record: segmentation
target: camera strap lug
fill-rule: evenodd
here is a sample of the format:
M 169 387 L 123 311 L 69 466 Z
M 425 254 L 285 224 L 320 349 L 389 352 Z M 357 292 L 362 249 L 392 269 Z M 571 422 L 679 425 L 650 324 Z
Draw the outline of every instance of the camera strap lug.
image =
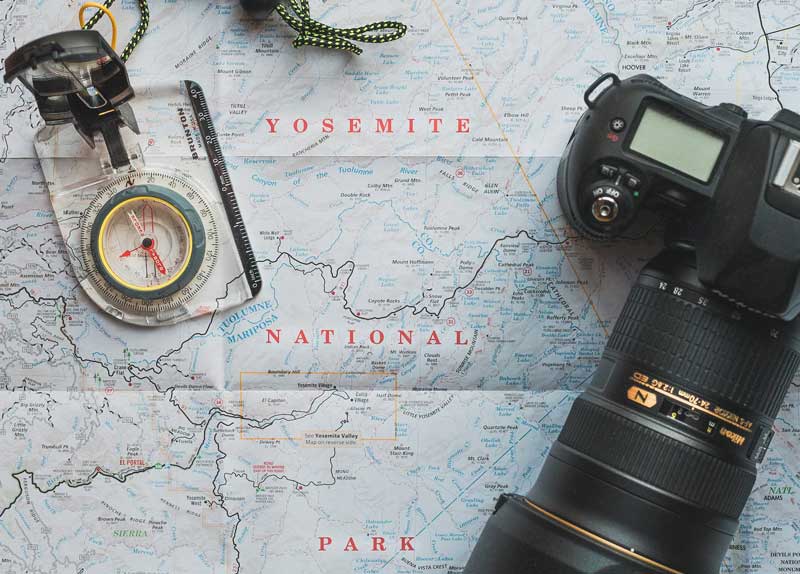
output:
M 619 86 L 621 82 L 620 78 L 615 73 L 605 73 L 589 86 L 584 95 L 584 101 L 589 109 L 593 109 L 596 99 L 591 99 L 590 96 L 604 83 L 609 80 L 611 80 L 614 87 Z

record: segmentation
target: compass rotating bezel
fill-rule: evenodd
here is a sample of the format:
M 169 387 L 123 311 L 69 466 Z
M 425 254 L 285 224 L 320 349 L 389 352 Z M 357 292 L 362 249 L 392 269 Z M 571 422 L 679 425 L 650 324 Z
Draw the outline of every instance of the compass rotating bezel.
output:
M 165 187 L 151 184 L 143 184 L 129 187 L 116 194 L 104 204 L 98 212 L 91 229 L 91 254 L 98 273 L 112 288 L 126 297 L 144 301 L 154 301 L 172 296 L 188 286 L 196 276 L 203 264 L 206 248 L 206 235 L 201 216 L 190 202 L 179 194 Z M 178 213 L 185 224 L 189 237 L 189 245 L 187 259 L 176 277 L 160 288 L 135 288 L 125 283 L 110 270 L 101 251 L 101 234 L 109 218 L 123 203 L 139 199 L 154 199 L 164 203 Z

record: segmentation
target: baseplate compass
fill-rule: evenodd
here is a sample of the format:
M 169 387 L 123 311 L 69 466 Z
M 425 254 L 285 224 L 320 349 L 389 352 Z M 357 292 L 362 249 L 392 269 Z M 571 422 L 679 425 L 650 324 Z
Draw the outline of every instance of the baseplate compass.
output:
M 37 134 L 35 146 L 75 275 L 88 297 L 109 314 L 128 323 L 149 326 L 169 324 L 237 305 L 257 295 L 262 282 L 204 94 L 198 83 L 186 81 L 165 86 L 151 86 L 147 97 L 134 100 L 123 64 L 97 33 L 72 32 L 50 36 L 25 46 L 9 59 L 14 66 L 6 81 L 19 77 L 36 96 L 46 125 Z M 103 73 L 112 63 L 115 67 L 112 76 Z M 146 110 L 137 121 L 135 109 Z M 143 154 L 141 141 L 148 142 Z
M 148 326 L 174 323 L 199 315 L 239 304 L 257 295 L 261 287 L 261 278 L 220 149 L 214 145 L 216 138 L 209 112 L 194 115 L 189 130 L 194 140 L 205 142 L 206 158 L 199 154 L 170 159 L 168 166 L 144 156 L 134 160 L 128 170 L 112 170 L 104 176 L 61 187 L 61 182 L 74 172 L 83 174 L 90 166 L 83 160 L 44 159 L 54 148 L 49 146 L 64 144 L 64 135 L 46 137 L 36 144 L 45 173 L 52 171 L 51 197 L 73 260 L 73 267 L 84 291 L 108 313 L 126 322 Z M 202 90 L 193 82 L 181 83 L 181 93 L 168 105 L 175 108 L 176 119 L 203 108 L 207 110 Z M 176 122 L 175 131 L 185 138 L 186 129 Z M 177 101 L 197 103 L 183 108 Z M 128 155 L 138 158 L 141 153 L 133 149 Z M 178 141 L 177 135 L 170 134 L 165 140 Z M 108 164 L 101 161 L 96 164 L 108 170 Z M 78 215 L 78 229 L 71 221 Z M 76 160 L 83 168 L 72 166 Z

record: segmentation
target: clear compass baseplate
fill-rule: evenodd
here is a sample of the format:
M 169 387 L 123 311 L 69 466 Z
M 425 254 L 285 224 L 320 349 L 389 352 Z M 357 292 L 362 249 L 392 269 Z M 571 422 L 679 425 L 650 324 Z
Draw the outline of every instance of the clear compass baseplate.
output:
M 53 206 L 68 251 L 75 277 L 88 297 L 106 313 L 124 322 L 145 326 L 167 325 L 240 304 L 257 294 L 239 248 L 240 239 L 235 237 L 210 159 L 202 156 L 147 157 L 142 153 L 138 135 L 129 130 L 122 131 L 122 139 L 129 161 L 128 166 L 115 167 L 100 135 L 92 149 L 71 126 L 47 126 L 37 134 L 36 149 L 48 185 Z M 178 83 L 169 99 L 180 102 L 189 96 Z M 176 115 L 174 133 L 184 133 Z M 244 233 L 238 225 L 236 232 Z

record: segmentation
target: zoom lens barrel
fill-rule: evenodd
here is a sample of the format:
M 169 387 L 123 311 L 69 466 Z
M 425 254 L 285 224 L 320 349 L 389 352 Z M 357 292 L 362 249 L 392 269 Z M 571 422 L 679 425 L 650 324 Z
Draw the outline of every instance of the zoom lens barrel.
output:
M 738 525 L 738 521 L 756 480 L 756 465 L 763 460 L 773 435 L 772 425 L 800 364 L 800 330 L 797 322 L 788 323 L 735 307 L 700 284 L 691 252 L 672 250 L 661 255 L 643 270 L 616 324 L 590 388 L 577 399 L 533 489 L 525 496 L 503 496 L 500 500 L 465 570 L 465 574 L 512 573 L 529 574 L 717 574 Z

